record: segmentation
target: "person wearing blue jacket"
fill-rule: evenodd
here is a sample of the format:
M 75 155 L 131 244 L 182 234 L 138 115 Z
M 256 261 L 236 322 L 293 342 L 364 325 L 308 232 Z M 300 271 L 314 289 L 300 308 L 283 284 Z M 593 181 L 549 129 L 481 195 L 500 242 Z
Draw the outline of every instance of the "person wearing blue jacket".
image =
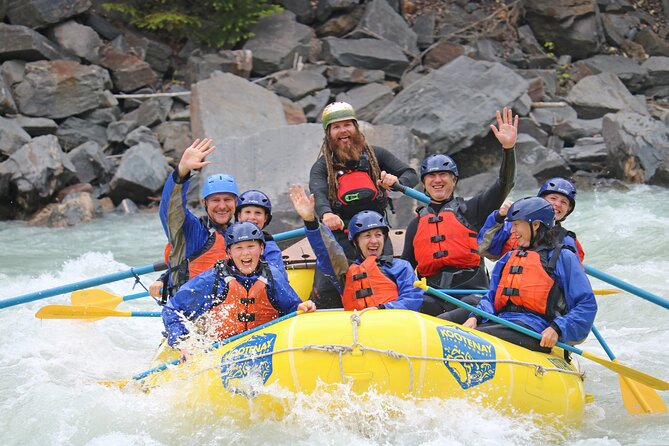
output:
M 537 196 L 544 198 L 551 203 L 554 210 L 556 223 L 552 230 L 558 242 L 570 246 L 578 255 L 582 264 L 584 258 L 584 251 L 574 232 L 568 230 L 561 225 L 570 213 L 575 209 L 576 189 L 572 182 L 565 178 L 555 177 L 544 182 L 540 188 Z M 516 240 L 510 236 L 511 223 L 505 220 L 509 208 L 513 202 L 507 199 L 499 209 L 492 212 L 487 218 L 477 237 L 479 252 L 484 256 L 492 260 L 496 260 L 517 245 Z
M 348 237 L 359 255 L 355 261 L 349 262 L 345 253 L 328 227 L 318 222 L 314 209 L 314 195 L 308 196 L 301 185 L 293 185 L 290 189 L 290 196 L 296 211 L 304 221 L 308 240 L 317 258 L 317 267 L 334 286 L 341 295 L 343 308 L 347 310 L 380 309 L 404 309 L 418 311 L 423 301 L 422 291 L 412 285 L 417 279 L 414 269 L 407 261 L 383 254 L 383 249 L 389 228 L 384 216 L 374 211 L 361 211 L 352 217 L 348 226 Z
M 216 263 L 215 267 L 200 274 L 183 285 L 163 308 L 162 316 L 169 345 L 180 350 L 187 357 L 193 345 L 197 345 L 198 338 L 191 340 L 193 332 L 210 342 L 221 340 L 248 330 L 296 310 L 307 312 L 315 311 L 316 307 L 312 301 L 302 302 L 278 268 L 263 261 L 264 236 L 260 228 L 250 222 L 238 222 L 229 227 L 225 234 L 226 248 L 229 258 Z
M 540 341 L 515 331 L 503 325 L 486 321 L 472 313 L 463 325 L 488 333 L 529 349 L 547 352 L 559 341 L 567 343 L 577 343 L 585 339 L 590 331 L 597 311 L 597 305 L 591 286 L 576 254 L 563 245 L 554 243 L 554 234 L 549 230 L 555 225 L 555 213 L 550 203 L 542 197 L 528 197 L 517 201 L 510 207 L 506 218 L 511 224 L 511 234 L 518 242 L 518 248 L 506 253 L 496 264 L 492 272 L 490 288 L 478 304 L 477 308 L 540 333 L 542 337 Z

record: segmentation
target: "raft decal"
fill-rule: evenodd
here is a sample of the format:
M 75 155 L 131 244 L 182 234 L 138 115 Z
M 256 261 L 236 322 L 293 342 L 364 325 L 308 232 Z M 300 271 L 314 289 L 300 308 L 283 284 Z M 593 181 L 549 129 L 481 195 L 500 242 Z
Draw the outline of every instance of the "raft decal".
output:
M 247 341 L 226 352 L 221 358 L 221 377 L 223 386 L 230 392 L 242 394 L 250 398 L 254 397 L 257 393 L 253 387 L 264 385 L 272 374 L 273 367 L 272 362 L 274 347 L 277 335 L 269 333 L 261 335 L 254 335 Z M 240 361 L 244 358 L 252 358 L 258 356 L 263 357 Z
M 462 388 L 467 389 L 483 383 L 493 378 L 496 370 L 496 362 L 460 362 L 466 360 L 496 360 L 496 354 L 494 346 L 489 342 L 473 334 L 453 326 L 438 326 L 437 331 L 442 343 L 444 359 L 461 360 L 461 361 L 444 361 L 444 364 Z

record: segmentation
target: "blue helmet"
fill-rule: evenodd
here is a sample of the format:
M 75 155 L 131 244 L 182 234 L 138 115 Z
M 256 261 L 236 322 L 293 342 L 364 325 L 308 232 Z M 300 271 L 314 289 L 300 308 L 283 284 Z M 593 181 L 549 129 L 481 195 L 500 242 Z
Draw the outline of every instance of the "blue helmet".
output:
M 272 207 L 271 202 L 268 196 L 259 190 L 248 190 L 239 195 L 235 212 L 236 218 L 241 209 L 246 206 L 256 206 L 264 209 L 267 214 L 267 219 L 266 224 L 270 223 L 272 217 L 271 212 Z
M 538 221 L 542 223 L 548 228 L 552 228 L 555 224 L 555 214 L 552 206 L 546 199 L 539 197 L 527 197 L 516 201 L 511 206 L 508 211 L 506 219 L 508 221 L 513 221 L 520 220 L 529 222 Z
M 209 196 L 216 193 L 229 193 L 238 196 L 238 190 L 237 185 L 234 179 L 231 175 L 223 174 L 215 174 L 209 176 L 204 183 L 202 191 L 202 199 L 205 199 Z
M 421 164 L 420 171 L 420 176 L 422 181 L 426 174 L 436 172 L 450 172 L 454 174 L 457 179 L 459 175 L 457 166 L 454 160 L 450 156 L 443 154 L 433 154 L 426 157 Z
M 543 183 L 537 195 L 539 197 L 543 197 L 548 194 L 553 193 L 557 193 L 565 196 L 569 200 L 571 207 L 565 216 L 565 218 L 574 210 L 575 206 L 576 189 L 573 183 L 565 178 L 557 177 L 547 180 Z
M 348 237 L 350 241 L 354 240 L 357 235 L 368 230 L 376 228 L 381 228 L 387 231 L 389 230 L 389 225 L 384 216 L 377 212 L 368 210 L 364 210 L 354 215 L 351 219 L 348 226 Z
M 257 240 L 264 244 L 264 235 L 260 228 L 251 222 L 237 222 L 232 225 L 226 230 L 224 238 L 225 238 L 226 248 L 240 242 Z

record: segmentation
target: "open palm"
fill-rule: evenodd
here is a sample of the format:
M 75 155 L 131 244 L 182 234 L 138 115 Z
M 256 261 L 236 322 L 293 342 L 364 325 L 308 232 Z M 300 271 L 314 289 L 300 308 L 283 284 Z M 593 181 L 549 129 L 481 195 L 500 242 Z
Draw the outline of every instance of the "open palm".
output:
M 512 110 L 506 107 L 505 106 L 501 114 L 498 110 L 496 114 L 498 127 L 491 125 L 490 127 L 498 141 L 499 141 L 504 149 L 509 149 L 514 147 L 517 139 L 518 115 L 516 115 L 514 119 Z

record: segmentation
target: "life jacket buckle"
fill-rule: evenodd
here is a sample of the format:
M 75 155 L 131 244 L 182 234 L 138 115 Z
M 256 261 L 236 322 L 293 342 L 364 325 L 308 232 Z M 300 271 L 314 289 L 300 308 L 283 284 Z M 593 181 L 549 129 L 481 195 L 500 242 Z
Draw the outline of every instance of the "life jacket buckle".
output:
M 516 256 L 519 257 L 527 257 L 528 254 L 527 251 L 523 250 L 517 250 L 516 252 Z
M 254 304 L 255 302 L 255 298 L 253 297 L 248 297 L 244 298 L 240 298 L 240 303 L 245 304 Z
M 243 322 L 254 322 L 255 320 L 255 313 L 240 313 L 236 316 L 238 317 L 238 321 Z
M 511 266 L 509 272 L 511 274 L 521 274 L 523 270 L 523 266 L 517 265 L 513 265 L 515 266 Z
M 433 243 L 437 243 L 445 240 L 445 235 L 437 235 L 431 237 L 431 242 Z
M 436 223 L 441 222 L 443 221 L 443 217 L 440 215 L 435 215 L 428 218 L 428 223 Z
M 364 298 L 369 296 L 373 294 L 372 289 L 370 288 L 365 288 L 363 289 L 357 290 L 355 293 L 356 298 Z
M 502 291 L 502 295 L 509 296 L 519 296 L 519 290 L 518 288 L 508 287 L 504 287 Z
M 439 259 L 448 255 L 448 251 L 444 250 L 445 251 L 438 251 L 433 253 L 433 257 L 436 259 Z
M 363 273 L 355 274 L 352 276 L 352 280 L 356 281 L 359 280 L 367 278 L 368 276 L 366 272 L 361 272 Z

